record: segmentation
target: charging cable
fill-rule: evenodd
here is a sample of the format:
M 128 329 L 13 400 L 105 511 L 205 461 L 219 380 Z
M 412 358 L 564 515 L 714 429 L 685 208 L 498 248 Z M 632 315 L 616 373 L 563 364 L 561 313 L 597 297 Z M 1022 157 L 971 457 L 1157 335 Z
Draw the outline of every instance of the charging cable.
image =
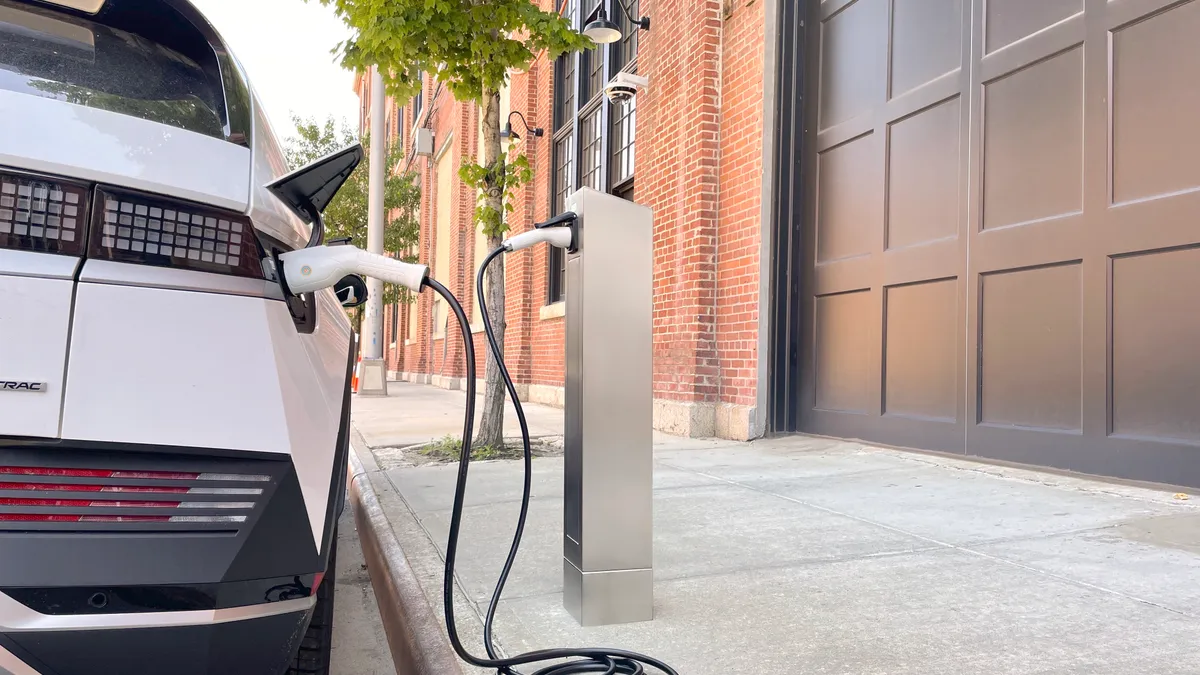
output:
M 573 251 L 576 242 L 575 213 L 564 213 L 549 221 L 537 225 L 534 229 L 510 238 L 486 257 L 479 267 L 476 277 L 476 296 L 488 343 L 513 404 L 521 430 L 524 470 L 520 511 L 511 546 L 485 614 L 484 643 L 489 659 L 471 659 L 456 640 L 452 629 L 452 640 L 458 653 L 468 662 L 478 666 L 497 668 L 499 673 L 518 675 L 512 666 L 555 659 L 571 659 L 563 663 L 544 667 L 531 675 L 572 675 L 582 673 L 602 673 L 614 675 L 642 675 L 648 665 L 667 675 L 677 675 L 676 671 L 658 659 L 631 651 L 604 648 L 543 650 L 505 659 L 497 656 L 493 643 L 493 625 L 496 611 L 519 549 L 528 514 L 532 479 L 532 450 L 527 420 L 513 381 L 506 366 L 488 314 L 483 284 L 486 271 L 491 262 L 504 253 L 520 250 L 543 242 Z M 465 486 L 470 455 L 469 443 L 471 422 L 474 417 L 473 379 L 475 373 L 472 354 L 468 364 L 467 421 L 449 540 L 446 564 L 446 592 L 445 601 L 448 626 L 453 624 L 452 586 L 449 581 L 453 575 L 451 548 L 457 545 L 457 521 L 461 519 L 460 490 Z M 470 329 L 462 311 L 457 309 L 465 340 L 470 341 Z
M 505 241 L 503 245 L 490 253 L 479 268 L 476 279 L 476 292 L 487 338 L 520 423 L 524 458 L 524 476 L 520 512 L 512 544 L 487 610 L 484 628 L 484 643 L 488 658 L 477 657 L 466 650 L 458 634 L 454 614 L 454 577 L 471 453 L 476 395 L 476 361 L 470 323 L 461 304 L 447 288 L 428 276 L 428 267 L 362 251 L 351 245 L 320 245 L 281 254 L 279 268 L 281 285 L 291 294 L 299 295 L 331 287 L 347 274 L 361 274 L 406 287 L 418 293 L 429 287 L 444 299 L 454 314 L 462 333 L 466 370 L 466 407 L 460 457 L 445 557 L 443 596 L 447 633 L 453 648 L 462 660 L 477 667 L 495 669 L 502 675 L 521 675 L 513 667 L 559 660 L 528 675 L 577 675 L 585 673 L 603 673 L 609 675 L 644 675 L 648 665 L 667 675 L 679 675 L 670 666 L 652 657 L 625 650 L 601 648 L 566 648 L 538 650 L 501 659 L 496 652 L 492 638 L 495 613 L 520 546 L 530 503 L 532 476 L 532 454 L 530 436 L 524 410 L 503 360 L 487 311 L 483 290 L 483 279 L 487 266 L 499 255 L 545 242 L 562 248 L 573 249 L 576 237 L 574 213 L 565 213 Z

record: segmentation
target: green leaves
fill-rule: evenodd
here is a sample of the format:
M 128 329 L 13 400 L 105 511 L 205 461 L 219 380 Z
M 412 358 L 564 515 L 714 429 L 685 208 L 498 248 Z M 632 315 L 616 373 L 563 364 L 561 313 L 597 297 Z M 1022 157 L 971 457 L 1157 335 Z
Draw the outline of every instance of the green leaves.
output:
M 321 4 L 334 7 L 336 14 L 357 34 L 336 49 L 344 67 L 363 71 L 376 64 L 381 67 L 389 94 L 400 99 L 412 98 L 419 86 L 418 73 L 424 70 L 446 85 L 458 100 L 482 102 L 483 91 L 503 89 L 510 69 L 525 69 L 539 51 L 547 50 L 552 58 L 562 52 L 579 50 L 593 45 L 589 39 L 574 31 L 567 20 L 555 13 L 543 10 L 530 0 L 318 0 Z
M 355 35 L 335 50 L 343 66 L 361 72 L 378 65 L 388 94 L 402 102 L 414 96 L 421 87 L 420 73 L 427 72 L 459 101 L 473 101 L 487 111 L 482 144 L 484 163 L 491 166 L 463 165 L 459 177 L 480 192 L 475 219 L 488 237 L 499 237 L 506 229 L 504 213 L 512 210 L 511 201 L 517 188 L 531 179 L 528 160 L 522 155 L 507 161 L 499 151 L 498 92 L 506 86 L 509 71 L 526 69 L 538 54 L 546 50 L 551 60 L 560 54 L 594 46 L 593 42 L 573 29 L 569 21 L 553 11 L 545 11 L 531 0 L 316 0 L 333 9 Z
M 390 171 L 384 187 L 385 221 L 384 250 L 393 254 L 407 251 L 418 243 L 419 225 L 420 186 L 414 173 L 394 173 Z M 350 237 L 353 243 L 361 247 L 366 244 L 369 203 L 369 172 L 365 161 L 352 175 L 323 213 L 327 239 Z M 332 117 L 323 122 L 293 117 L 296 128 L 296 138 L 289 139 L 285 151 L 291 168 L 298 168 L 361 140 L 346 124 L 338 125 Z M 399 147 L 393 146 L 389 150 L 385 166 L 398 167 L 404 158 Z M 386 285 L 383 302 L 390 304 L 407 295 L 401 295 L 395 286 Z M 370 139 L 365 137 L 361 141 L 369 156 Z
M 532 172 L 526 155 L 516 155 L 509 160 L 502 155 L 497 158 L 495 163 L 487 167 L 472 163 L 462 165 L 459 171 L 459 177 L 465 185 L 474 188 L 479 192 L 475 214 L 483 234 L 489 237 L 501 237 L 508 229 L 503 213 L 495 206 L 496 200 L 488 198 L 500 195 L 504 214 L 513 211 L 512 203 L 518 189 L 532 179 Z

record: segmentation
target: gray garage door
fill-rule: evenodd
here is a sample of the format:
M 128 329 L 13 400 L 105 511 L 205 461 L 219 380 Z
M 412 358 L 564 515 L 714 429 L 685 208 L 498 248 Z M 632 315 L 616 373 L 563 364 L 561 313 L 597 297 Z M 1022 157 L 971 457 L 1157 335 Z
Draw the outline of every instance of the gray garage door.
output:
M 803 316 L 807 318 L 800 418 L 803 430 L 1144 480 L 1200 486 L 1200 43 L 1200 0 L 825 0 L 812 10 L 820 19 L 815 111 L 807 251 Z

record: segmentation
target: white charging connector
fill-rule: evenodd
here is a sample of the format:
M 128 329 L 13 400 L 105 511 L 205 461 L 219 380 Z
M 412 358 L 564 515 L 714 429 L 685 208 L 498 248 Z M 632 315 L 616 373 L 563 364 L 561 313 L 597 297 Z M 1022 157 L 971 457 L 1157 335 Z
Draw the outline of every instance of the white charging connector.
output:
M 421 292 L 423 283 L 428 275 L 428 266 L 411 263 L 364 251 L 350 244 L 332 246 L 324 245 L 300 249 L 281 254 L 282 274 L 288 289 L 296 295 L 317 291 L 333 286 L 346 275 L 356 274 L 377 279 L 402 286 L 414 292 Z
M 514 236 L 503 241 L 502 246 L 509 252 L 528 248 L 540 243 L 545 242 L 553 246 L 566 249 L 571 247 L 573 243 L 573 227 L 547 227 L 540 229 L 534 229 Z

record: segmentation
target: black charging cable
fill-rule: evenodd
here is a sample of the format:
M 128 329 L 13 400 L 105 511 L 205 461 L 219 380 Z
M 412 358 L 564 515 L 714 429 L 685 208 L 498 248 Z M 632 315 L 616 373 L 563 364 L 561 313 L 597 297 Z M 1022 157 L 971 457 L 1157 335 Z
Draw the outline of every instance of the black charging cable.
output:
M 603 673 L 607 675 L 644 675 L 648 666 L 658 669 L 665 675 L 679 675 L 670 666 L 652 657 L 625 650 L 597 648 L 563 648 L 538 650 L 506 658 L 499 658 L 492 643 L 492 626 L 499 601 L 517 555 L 528 513 L 532 478 L 532 450 L 526 418 L 512 380 L 503 361 L 487 312 L 483 291 L 483 278 L 488 264 L 506 250 L 502 247 L 490 253 L 478 270 L 476 281 L 476 291 L 486 335 L 520 422 L 524 453 L 524 479 L 520 513 L 512 544 L 487 610 L 484 629 L 484 644 L 489 658 L 480 658 L 469 653 L 461 642 L 454 617 L 454 576 L 471 452 L 476 394 L 476 367 L 474 347 L 469 321 L 460 303 L 449 290 L 432 278 L 427 278 L 425 284 L 446 300 L 457 320 L 463 337 L 466 366 L 466 408 L 461 452 L 449 528 L 445 558 L 443 596 L 446 625 L 451 645 L 462 660 L 477 667 L 492 668 L 505 675 L 520 675 L 512 668 L 522 665 L 565 660 L 539 669 L 529 675 L 577 675 L 585 673 Z

